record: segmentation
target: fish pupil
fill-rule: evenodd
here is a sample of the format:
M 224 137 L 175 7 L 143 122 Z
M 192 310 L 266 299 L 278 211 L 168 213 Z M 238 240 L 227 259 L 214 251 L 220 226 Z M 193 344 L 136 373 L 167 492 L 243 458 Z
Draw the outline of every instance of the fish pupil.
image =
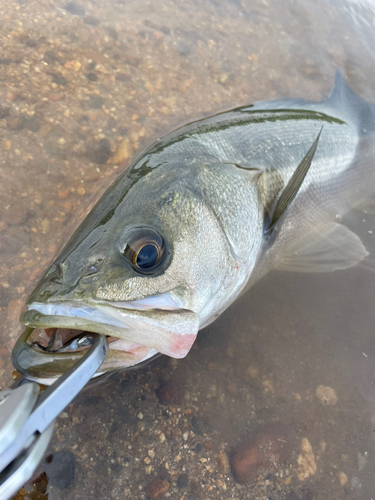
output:
M 159 254 L 158 250 L 156 246 L 152 244 L 145 244 L 139 251 L 136 258 L 136 264 L 139 268 L 146 269 L 154 266 L 157 262 Z

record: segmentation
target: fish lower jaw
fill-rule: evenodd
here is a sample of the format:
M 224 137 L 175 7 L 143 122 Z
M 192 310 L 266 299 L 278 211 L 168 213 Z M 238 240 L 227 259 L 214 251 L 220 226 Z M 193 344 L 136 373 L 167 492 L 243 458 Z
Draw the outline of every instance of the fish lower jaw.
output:
M 199 327 L 199 317 L 191 311 L 176 308 L 172 309 L 170 303 L 168 309 L 154 309 L 143 304 L 141 308 L 129 308 L 134 304 L 127 304 L 128 307 L 115 307 L 105 304 L 95 304 L 95 306 L 81 303 L 51 303 L 45 304 L 36 302 L 29 305 L 27 311 L 22 314 L 21 322 L 33 328 L 73 330 L 79 331 L 77 335 L 85 331 L 108 335 L 114 345 L 109 348 L 124 352 L 137 352 L 137 358 L 144 353 L 144 357 L 137 362 L 143 361 L 145 356 L 150 357 L 159 352 L 175 358 L 184 358 L 189 351 L 196 337 Z

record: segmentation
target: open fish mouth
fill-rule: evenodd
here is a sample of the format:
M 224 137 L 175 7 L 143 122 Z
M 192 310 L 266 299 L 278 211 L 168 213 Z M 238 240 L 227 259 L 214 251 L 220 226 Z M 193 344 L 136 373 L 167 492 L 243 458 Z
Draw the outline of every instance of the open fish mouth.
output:
M 83 355 L 82 351 L 89 348 L 90 343 L 85 340 L 85 332 L 93 332 L 107 335 L 109 349 L 106 359 L 101 368 L 101 372 L 130 367 L 148 360 L 159 353 L 178 358 L 185 357 L 195 340 L 199 327 L 199 316 L 190 310 L 182 309 L 167 293 L 162 295 L 126 303 L 112 303 L 108 302 L 89 304 L 77 301 L 44 303 L 36 302 L 29 304 L 20 319 L 22 323 L 31 328 L 26 342 L 30 345 L 28 363 L 32 377 L 40 379 L 51 376 L 51 361 L 47 363 L 47 359 L 57 361 L 60 366 L 63 359 L 76 359 Z M 44 359 L 48 368 L 47 373 L 43 373 Z M 57 367 L 52 372 L 57 375 Z M 34 351 L 35 359 L 31 359 Z

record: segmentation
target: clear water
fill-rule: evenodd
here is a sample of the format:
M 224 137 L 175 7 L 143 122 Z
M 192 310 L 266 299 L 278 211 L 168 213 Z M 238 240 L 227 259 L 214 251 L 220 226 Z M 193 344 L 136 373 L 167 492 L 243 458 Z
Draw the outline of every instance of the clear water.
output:
M 1 137 L 0 232 L 0 382 L 4 388 L 11 382 L 12 370 L 8 356 L 21 329 L 17 320 L 26 298 L 51 259 L 120 168 L 112 160 L 120 143 L 122 166 L 151 141 L 184 122 L 255 100 L 295 97 L 324 100 L 332 85 L 336 66 L 343 70 L 351 87 L 369 101 L 375 102 L 375 6 L 369 1 L 180 1 L 113 0 L 76 3 L 3 0 L 0 9 L 0 133 Z M 157 477 L 170 483 L 163 499 L 290 499 L 375 499 L 375 342 L 374 275 L 366 269 L 359 268 L 323 275 L 307 275 L 271 273 L 200 334 L 195 347 L 186 359 L 176 362 L 161 358 L 142 371 L 115 374 L 104 383 L 85 390 L 59 418 L 47 457 L 36 474 L 37 482 L 26 485 L 17 498 L 81 499 L 98 498 L 145 498 L 145 487 Z M 223 458 L 239 443 L 268 432 L 289 442 L 287 457 L 256 470 L 256 477 L 246 485 L 237 485 Z M 371 243 L 370 231 L 375 231 L 373 216 L 366 214 L 353 227 Z M 313 458 L 301 449 L 308 440 Z M 326 395 L 322 397 L 319 385 L 333 389 Z M 309 474 L 305 478 L 302 464 L 310 463 Z

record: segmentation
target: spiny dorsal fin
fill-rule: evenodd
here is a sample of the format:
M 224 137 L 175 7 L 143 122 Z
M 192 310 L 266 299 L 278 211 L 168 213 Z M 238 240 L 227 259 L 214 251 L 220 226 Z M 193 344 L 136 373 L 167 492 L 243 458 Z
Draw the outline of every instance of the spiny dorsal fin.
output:
M 276 227 L 276 224 L 281 221 L 282 218 L 285 214 L 287 209 L 295 198 L 310 167 L 315 154 L 320 136 L 322 131 L 322 127 L 317 137 L 312 145 L 298 166 L 281 195 L 272 214 L 272 218 L 270 218 L 265 229 L 265 235 L 269 236 Z

